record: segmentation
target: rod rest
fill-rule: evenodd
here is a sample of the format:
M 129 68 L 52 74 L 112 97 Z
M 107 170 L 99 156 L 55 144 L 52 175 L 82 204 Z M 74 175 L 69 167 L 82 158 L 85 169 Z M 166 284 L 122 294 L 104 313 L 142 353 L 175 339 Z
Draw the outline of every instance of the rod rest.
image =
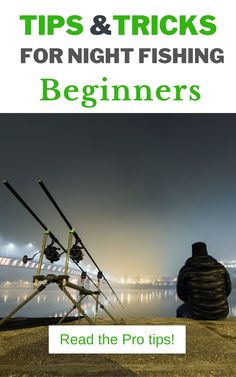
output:
M 97 294 L 96 295 L 100 294 L 100 291 L 94 291 L 88 290 L 81 286 L 79 286 L 70 282 L 67 282 L 66 285 L 67 287 L 75 289 L 79 291 L 80 291 L 81 294 L 88 295 L 93 295 Z
M 69 276 L 67 275 L 59 275 L 49 274 L 47 275 L 34 275 L 33 278 L 33 282 L 35 282 L 35 280 L 41 281 L 45 281 L 45 280 L 49 283 L 59 283 L 63 280 L 66 279 L 67 282 L 69 280 Z

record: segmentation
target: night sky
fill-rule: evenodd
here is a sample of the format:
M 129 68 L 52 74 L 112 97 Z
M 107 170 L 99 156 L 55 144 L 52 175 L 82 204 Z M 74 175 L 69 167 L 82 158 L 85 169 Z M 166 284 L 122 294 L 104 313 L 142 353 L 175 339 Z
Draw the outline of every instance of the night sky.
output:
M 67 229 L 37 183 L 37 178 L 42 178 L 57 200 L 97 262 L 106 271 L 118 277 L 129 276 L 153 277 L 175 275 L 191 253 L 191 243 L 198 241 L 207 241 L 209 253 L 220 260 L 236 260 L 236 116 L 227 114 L 169 114 L 103 114 L 83 115 L 61 114 L 40 115 L 34 114 L 16 115 L 1 114 L 0 119 L 0 180 L 7 179 L 14 186 L 61 241 L 66 245 Z M 41 245 L 42 229 L 2 184 L 0 190 L 0 247 L 10 241 L 21 245 L 31 242 Z

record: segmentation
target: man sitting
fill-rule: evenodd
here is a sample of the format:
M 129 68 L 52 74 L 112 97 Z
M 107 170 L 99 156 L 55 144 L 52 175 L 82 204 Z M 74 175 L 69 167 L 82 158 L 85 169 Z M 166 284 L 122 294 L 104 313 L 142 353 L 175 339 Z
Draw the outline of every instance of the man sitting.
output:
M 184 266 L 180 270 L 177 281 L 177 291 L 178 297 L 185 303 L 177 308 L 177 317 L 184 317 L 203 320 L 214 320 L 223 319 L 227 317 L 229 310 L 227 299 L 231 291 L 231 282 L 229 274 L 224 266 L 215 259 L 208 255 L 206 244 L 202 242 L 197 242 L 192 245 L 192 257 L 187 260 Z

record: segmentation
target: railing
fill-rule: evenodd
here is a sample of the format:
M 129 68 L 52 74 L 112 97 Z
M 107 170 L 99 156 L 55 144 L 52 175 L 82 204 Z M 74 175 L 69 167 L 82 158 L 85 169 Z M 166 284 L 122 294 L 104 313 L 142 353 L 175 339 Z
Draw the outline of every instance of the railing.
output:
M 28 261 L 25 265 L 22 260 L 16 258 L 10 257 L 0 256 L 0 266 L 11 267 L 26 268 L 33 269 L 37 269 L 38 263 L 37 261 Z M 57 265 L 48 263 L 44 263 L 42 266 L 42 270 L 53 272 L 58 272 L 63 274 L 64 270 L 64 267 Z M 81 275 L 81 271 L 75 270 L 77 269 L 70 268 L 67 272 L 71 275 L 79 276 Z

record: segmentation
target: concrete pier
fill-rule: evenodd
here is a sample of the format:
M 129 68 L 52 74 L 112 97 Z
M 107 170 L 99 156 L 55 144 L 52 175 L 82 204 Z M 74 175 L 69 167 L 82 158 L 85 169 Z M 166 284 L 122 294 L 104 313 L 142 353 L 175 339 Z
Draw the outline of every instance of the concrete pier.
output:
M 188 319 L 162 318 L 128 318 L 125 323 L 132 325 L 170 325 L 185 324 L 187 328 L 187 350 L 186 355 L 82 355 L 48 355 L 48 327 L 41 327 L 4 331 L 0 332 L 0 376 L 9 377 L 35 377 L 66 376 L 86 377 L 90 376 L 111 377 L 127 377 L 132 376 L 143 377 L 166 376 L 181 377 L 213 377 L 236 376 L 236 318 L 230 318 L 224 321 L 196 321 Z M 98 320 L 98 324 L 110 324 L 109 320 Z M 82 319 L 81 325 L 87 325 Z

